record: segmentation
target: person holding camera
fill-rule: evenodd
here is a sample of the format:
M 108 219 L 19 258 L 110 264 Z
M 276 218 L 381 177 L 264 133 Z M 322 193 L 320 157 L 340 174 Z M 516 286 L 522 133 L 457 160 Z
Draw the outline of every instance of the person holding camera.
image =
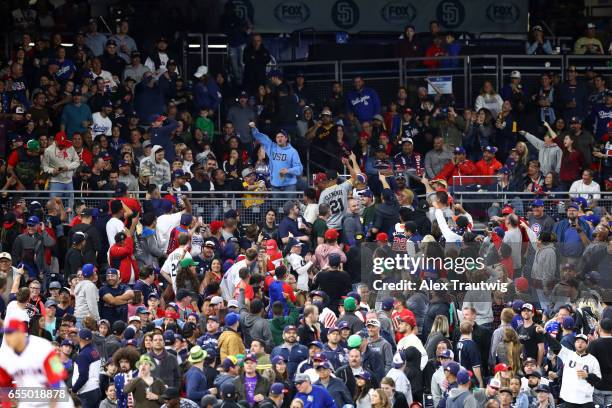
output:
M 567 218 L 559 221 L 554 227 L 553 230 L 557 237 L 557 241 L 561 244 L 559 248 L 562 258 L 561 263 L 570 263 L 575 265 L 581 256 L 584 249 L 590 242 L 591 238 L 591 231 L 586 221 L 578 217 L 579 208 L 577 203 L 572 202 L 566 206 L 566 210 Z

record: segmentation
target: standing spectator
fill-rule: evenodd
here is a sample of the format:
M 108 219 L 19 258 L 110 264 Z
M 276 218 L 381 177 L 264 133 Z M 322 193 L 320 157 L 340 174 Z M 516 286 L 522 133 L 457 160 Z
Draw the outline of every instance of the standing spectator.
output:
M 65 132 L 58 132 L 55 137 L 54 143 L 45 149 L 43 156 L 42 163 L 43 171 L 49 175 L 49 188 L 51 197 L 64 197 L 69 199 L 67 208 L 73 208 L 74 193 L 61 193 L 61 191 L 73 191 L 73 186 L 72 179 L 75 171 L 80 165 L 80 160 L 72 144 L 68 139 Z
M 228 38 L 228 49 L 231 71 L 231 79 L 234 84 L 238 86 L 242 84 L 243 74 L 243 53 L 248 40 L 248 34 L 251 29 L 251 25 L 246 16 L 242 16 L 237 13 L 237 8 L 235 3 L 230 1 L 225 4 L 224 12 L 221 18 L 220 26 Z
M 128 78 L 132 78 L 136 83 L 140 83 L 145 73 L 151 71 L 148 67 L 142 64 L 141 60 L 141 56 L 140 52 L 136 51 L 132 51 L 129 55 L 129 62 L 131 64 L 126 66 L 123 72 L 123 79 L 125 82 Z
M 118 55 L 117 50 L 117 44 L 114 39 L 109 39 L 106 43 L 105 48 L 105 52 L 100 58 L 102 65 L 103 69 L 109 71 L 114 77 L 121 78 L 123 77 L 123 73 L 126 63 L 126 62 L 122 57 Z
M 165 158 L 165 149 L 159 145 L 153 145 L 150 155 L 144 158 L 141 163 L 141 169 L 146 168 L 150 171 L 151 175 L 150 182 L 156 185 L 160 188 L 165 184 L 171 182 L 171 175 L 170 164 Z
M 612 90 L 606 90 L 604 93 L 604 99 L 603 103 L 593 106 L 591 114 L 591 119 L 594 123 L 594 129 L 596 140 L 601 141 L 608 133 L 608 127 L 612 117 Z
M 87 33 L 85 37 L 85 44 L 92 52 L 94 56 L 98 57 L 102 55 L 104 51 L 104 47 L 106 43 L 107 39 L 105 35 L 98 32 L 98 26 L 95 18 L 91 18 L 88 25 L 87 29 Z
M 365 86 L 365 82 L 361 76 L 356 76 L 353 81 L 354 89 L 348 93 L 347 97 L 348 105 L 347 110 L 353 113 L 361 123 L 372 121 L 375 115 L 380 115 L 381 111 L 381 104 L 380 99 L 377 93 L 374 89 Z
M 158 378 L 168 387 L 179 387 L 180 383 L 180 373 L 178 361 L 176 355 L 171 353 L 165 348 L 164 337 L 161 333 L 154 333 L 152 340 L 152 349 L 147 355 L 154 363 L 152 373 L 153 377 Z
M 130 62 L 130 58 L 131 54 L 138 51 L 137 45 L 133 38 L 128 34 L 129 30 L 129 24 L 128 20 L 124 19 L 118 23 L 118 27 L 117 34 L 113 35 L 110 39 L 114 40 L 117 45 L 118 49 L 118 55 L 124 60 L 126 64 Z M 139 82 L 139 79 L 133 78 L 138 82 Z
M 263 44 L 263 40 L 261 34 L 252 34 L 251 39 L 251 43 L 244 48 L 243 56 L 244 66 L 244 71 L 243 84 L 250 94 L 256 94 L 259 86 L 265 84 L 266 80 L 266 65 L 270 62 L 271 58 L 270 54 Z
M 257 358 L 254 354 L 248 353 L 244 359 L 244 372 L 233 381 L 236 388 L 236 392 L 239 400 L 245 400 L 251 408 L 264 400 L 269 391 L 270 385 L 268 380 L 257 372 Z
M 205 109 L 213 111 L 217 110 L 220 104 L 222 95 L 217 82 L 209 74 L 209 68 L 203 65 L 198 67 L 198 68 L 194 75 L 198 81 L 194 88 L 194 106 L 198 111 Z
M 206 376 L 204 372 L 204 362 L 208 353 L 199 346 L 193 346 L 189 352 L 188 362 L 192 365 L 191 366 L 184 375 L 185 388 L 186 392 L 186 397 L 192 401 L 199 402 L 204 396 L 209 394 L 209 391 Z
M 165 37 L 161 36 L 158 40 L 154 52 L 146 59 L 145 64 L 155 76 L 157 78 L 159 77 L 167 71 L 167 66 L 169 61 L 175 60 L 172 55 L 168 51 L 168 43 Z
M 601 197 L 600 193 L 601 189 L 599 184 L 593 180 L 594 176 L 593 170 L 587 169 L 582 172 L 581 179 L 573 182 L 569 188 L 570 196 L 574 198 L 581 197 L 587 200 L 588 204 L 592 208 L 596 206 Z
M 294 380 L 294 383 L 298 392 L 295 396 L 296 399 L 300 399 L 303 403 L 304 408 L 332 408 L 336 407 L 335 401 L 325 387 L 311 384 L 311 378 L 306 374 L 297 374 Z
M 47 230 L 45 224 L 36 216 L 34 215 L 27 218 L 26 223 L 26 230 L 15 239 L 12 250 L 12 260 L 14 267 L 22 263 L 24 269 L 27 270 L 29 278 L 36 278 L 45 271 L 45 249 L 53 247 L 56 243 L 56 241 Z
M 544 34 L 542 26 L 537 25 L 532 28 L 528 41 L 526 44 L 526 55 L 548 55 L 553 54 L 553 50 L 551 45 L 549 41 L 544 39 Z
M 595 387 L 593 398 L 593 402 L 601 407 L 604 407 L 612 404 L 612 357 L 609 351 L 612 344 L 612 319 L 608 318 L 603 318 L 600 322 L 598 331 L 599 337 L 589 343 L 587 352 L 596 358 L 599 363 L 601 371 L 601 381 Z
M 558 100 L 560 107 L 559 115 L 570 123 L 573 117 L 583 118 L 587 115 L 588 99 L 588 90 L 586 85 L 582 82 L 578 80 L 578 73 L 576 67 L 572 65 L 567 70 L 567 80 L 562 83 L 559 87 L 559 100 Z
M 117 321 L 122 321 L 127 322 L 128 304 L 134 297 L 134 291 L 130 289 L 127 285 L 121 283 L 118 270 L 113 268 L 108 268 L 106 272 L 106 283 L 99 289 L 100 307 L 100 317 L 107 320 L 112 324 Z
M 92 123 L 92 113 L 89 105 L 83 103 L 83 97 L 80 89 L 74 89 L 72 96 L 72 102 L 64 106 L 61 118 L 61 130 L 65 132 L 68 135 L 72 136 L 75 132 L 80 133 L 86 132 Z
M 288 137 L 287 133 L 281 130 L 276 134 L 275 138 L 276 142 L 272 142 L 269 136 L 259 132 L 255 126 L 255 122 L 250 122 L 249 126 L 252 130 L 255 140 L 263 145 L 270 160 L 269 164 L 270 168 L 272 191 L 295 191 L 298 178 L 302 176 L 303 168 L 298 153 L 288 142 Z
M 518 132 L 527 139 L 538 151 L 538 160 L 540 164 L 540 169 L 542 173 L 546 174 L 552 171 L 559 175 L 561 164 L 562 152 L 558 145 L 555 142 L 551 134 L 548 132 L 544 135 L 544 139 L 543 141 L 531 134 L 525 131 Z
M 79 331 L 79 344 L 80 350 L 75 360 L 76 370 L 74 370 L 72 384 L 72 391 L 77 394 L 83 408 L 97 408 L 101 397 L 99 385 L 101 366 L 101 362 L 100 355 L 92 343 L 93 334 L 90 329 L 84 328 Z
M 98 277 L 94 265 L 90 264 L 84 264 L 82 270 L 83 280 L 79 281 L 76 286 L 74 291 L 75 297 L 75 307 L 74 314 L 77 319 L 77 326 L 79 329 L 82 325 L 82 321 L 85 317 L 92 316 L 96 321 L 100 320 L 100 315 L 98 307 L 99 293 L 95 283 Z
M 161 404 L 161 396 L 165 390 L 166 386 L 161 379 L 152 375 L 152 371 L 156 368 L 154 363 L 150 356 L 146 355 L 141 355 L 135 366 L 138 370 L 138 375 L 125 384 L 124 392 L 128 394 L 132 394 L 134 403 L 134 407 L 151 408 L 158 408 Z
M 595 141 L 593 135 L 590 131 L 584 130 L 580 118 L 575 116 L 570 118 L 569 122 L 570 124 L 570 129 L 569 133 L 573 136 L 576 145 L 576 149 L 581 152 L 584 160 L 584 168 L 590 168 L 593 161 L 593 153 Z
M 241 143 L 245 146 L 249 154 L 251 154 L 253 147 L 253 139 L 251 133 L 251 129 L 248 124 L 251 122 L 255 122 L 257 119 L 256 115 L 253 109 L 248 103 L 248 94 L 244 91 L 239 94 L 238 103 L 230 108 L 227 115 L 227 119 L 233 123 L 237 131 L 237 134 L 240 138 Z
M 581 55 L 585 54 L 594 55 L 604 55 L 604 49 L 602 44 L 600 40 L 596 38 L 596 25 L 593 23 L 588 23 L 586 29 L 585 35 L 579 38 L 574 45 L 574 54 L 578 54 Z
M 405 58 L 412 58 L 421 56 L 423 53 L 419 41 L 415 37 L 416 33 L 415 26 L 409 25 L 404 27 L 404 32 L 397 44 L 397 49 L 396 53 L 398 57 Z
M 227 357 L 232 355 L 243 354 L 246 350 L 240 334 L 238 334 L 238 330 L 240 318 L 239 314 L 231 312 L 225 316 L 225 329 L 219 338 L 219 351 L 221 360 L 223 360 Z
M 500 95 L 494 90 L 493 85 L 491 81 L 486 80 L 484 82 L 479 95 L 476 99 L 475 104 L 475 111 L 479 111 L 484 108 L 489 110 L 493 117 L 497 117 L 498 113 L 502 110 L 503 101 Z

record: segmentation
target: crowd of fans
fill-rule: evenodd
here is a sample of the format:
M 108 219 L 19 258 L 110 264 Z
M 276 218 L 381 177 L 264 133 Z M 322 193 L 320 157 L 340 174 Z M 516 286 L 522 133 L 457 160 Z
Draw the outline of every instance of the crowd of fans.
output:
M 74 47 L 64 47 L 59 33 L 48 39 L 25 32 L 0 80 L 0 134 L 3 224 L 0 233 L 0 315 L 4 321 L 0 363 L 0 386 L 66 386 L 75 404 L 85 407 L 251 407 L 270 408 L 555 407 L 558 402 L 568 408 L 612 405 L 612 360 L 607 350 L 612 341 L 612 286 L 609 202 L 603 194 L 612 187 L 612 91 L 598 72 L 568 67 L 566 79 L 545 72 L 534 90 L 521 85 L 521 72 L 513 71 L 499 92 L 487 81 L 471 107 L 459 110 L 450 95 L 429 95 L 426 85 L 411 91 L 400 86 L 394 99 L 386 102 L 358 75 L 348 93 L 335 82 L 327 99 L 312 91 L 303 72 L 289 79 L 280 70 L 267 71 L 270 55 L 259 36 L 229 8 L 222 20 L 228 29 L 230 77 L 201 66 L 194 72 L 180 72 L 167 38 L 159 37 L 152 52 L 142 53 L 123 20 L 113 36 L 99 33 L 95 18 L 76 34 Z M 426 56 L 459 52 L 452 35 L 441 37 L 433 24 L 431 36 L 411 45 L 414 28 L 407 28 L 400 50 Z M 483 259 L 464 269 L 426 262 L 374 272 L 374 267 L 401 254 L 415 259 Z M 55 350 L 32 372 L 18 367 L 35 361 L 27 347 L 48 347 L 47 339 Z M 461 206 L 455 198 L 474 191 L 489 192 L 490 203 Z M 577 52 L 593 52 L 598 47 L 590 31 L 576 43 Z M 528 53 L 549 52 L 536 26 Z M 317 172 L 311 181 L 305 172 L 309 149 Z M 487 218 L 484 232 L 476 228 L 475 216 Z M 101 191 L 107 191 L 98 206 L 91 204 Z M 457 282 L 473 289 L 454 291 Z

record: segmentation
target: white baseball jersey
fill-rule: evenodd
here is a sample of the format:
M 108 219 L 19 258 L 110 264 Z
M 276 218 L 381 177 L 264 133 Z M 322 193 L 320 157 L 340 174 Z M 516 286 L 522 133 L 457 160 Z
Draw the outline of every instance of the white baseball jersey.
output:
M 56 350 L 50 342 L 40 337 L 29 335 L 25 349 L 18 355 L 13 349 L 7 346 L 0 348 L 0 387 L 21 390 L 25 388 L 38 390 L 55 388 L 63 388 L 67 394 L 66 386 L 63 381 L 67 374 Z M 49 406 L 49 401 L 42 401 L 38 402 L 19 402 L 19 408 L 40 408 Z M 70 395 L 67 402 L 58 402 L 56 408 L 74 408 Z

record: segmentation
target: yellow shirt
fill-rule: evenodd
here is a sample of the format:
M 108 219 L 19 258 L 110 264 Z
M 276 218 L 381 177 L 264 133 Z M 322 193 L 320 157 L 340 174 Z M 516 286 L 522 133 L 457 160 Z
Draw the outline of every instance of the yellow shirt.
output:
M 254 206 L 262 205 L 264 202 L 262 195 L 246 194 L 244 195 L 245 199 L 243 203 L 245 209 Z M 243 182 L 243 186 L 245 190 L 247 190 L 249 185 L 247 182 Z M 262 191 L 261 187 L 259 186 L 253 191 Z

